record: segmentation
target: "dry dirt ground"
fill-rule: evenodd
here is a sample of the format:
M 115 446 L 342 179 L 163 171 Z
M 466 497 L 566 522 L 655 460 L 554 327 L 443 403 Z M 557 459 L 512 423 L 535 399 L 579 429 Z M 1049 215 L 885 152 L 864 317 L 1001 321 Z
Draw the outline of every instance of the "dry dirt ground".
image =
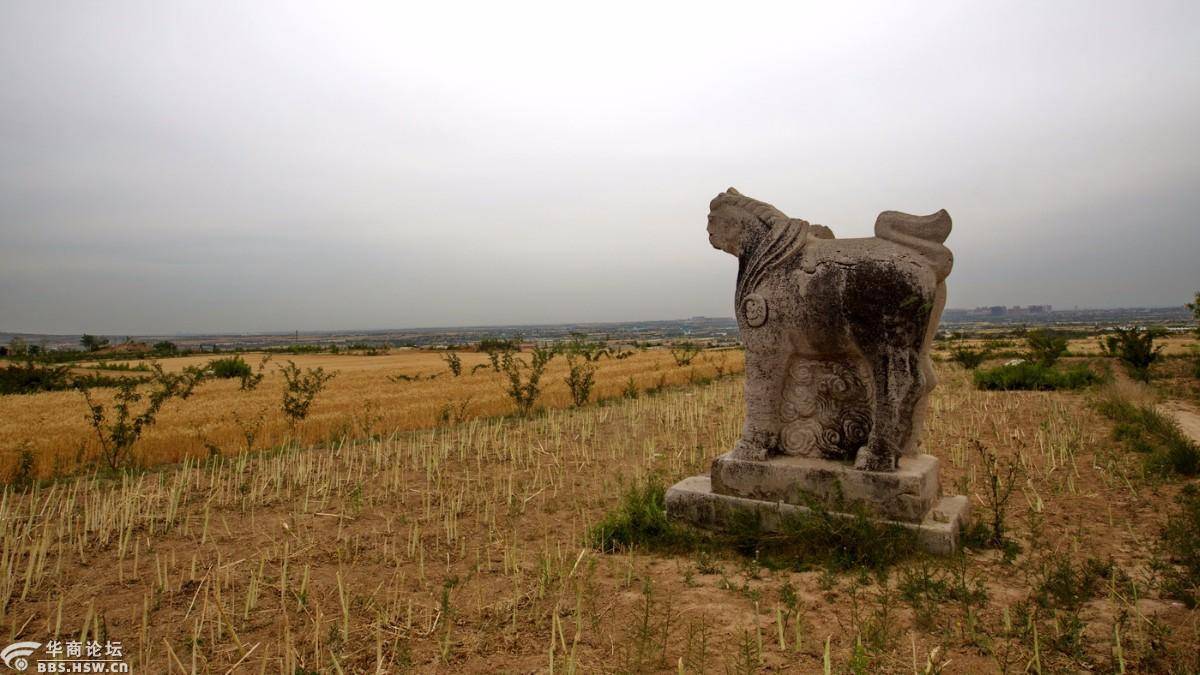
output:
M 623 485 L 653 473 L 669 482 L 700 472 L 735 441 L 742 412 L 740 376 L 578 410 L 554 410 L 533 420 L 479 419 L 441 428 L 397 433 L 375 441 L 168 466 L 132 479 L 79 476 L 5 498 L 0 508 L 1 625 L 11 640 L 67 636 L 121 640 L 136 673 L 467 672 L 947 672 L 1197 672 L 1199 614 L 1160 596 L 1153 567 L 1159 534 L 1183 481 L 1151 478 L 1111 438 L 1111 426 L 1089 406 L 1089 393 L 978 392 L 958 367 L 939 363 L 940 382 L 926 426 L 926 448 L 942 459 L 944 491 L 969 493 L 977 513 L 985 513 L 985 478 L 975 441 L 1020 468 L 1005 522 L 1021 551 L 1009 562 L 996 550 L 974 551 L 959 559 L 910 558 L 881 574 L 768 568 L 730 550 L 673 554 L 640 549 L 605 555 L 587 545 L 587 531 L 619 503 Z M 1077 586 L 1091 558 L 1092 583 L 1075 606 L 1036 603 L 1037 590 Z M 928 602 L 905 600 L 900 589 L 924 577 Z

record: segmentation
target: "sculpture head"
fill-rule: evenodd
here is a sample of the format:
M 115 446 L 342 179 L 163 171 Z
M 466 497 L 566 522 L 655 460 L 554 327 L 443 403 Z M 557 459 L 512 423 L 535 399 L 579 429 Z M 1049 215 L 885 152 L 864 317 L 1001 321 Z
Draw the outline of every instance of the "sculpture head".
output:
M 710 244 L 715 248 L 739 257 L 747 253 L 760 238 L 777 224 L 789 222 L 789 218 L 769 204 L 743 195 L 731 187 L 711 201 L 707 228 Z

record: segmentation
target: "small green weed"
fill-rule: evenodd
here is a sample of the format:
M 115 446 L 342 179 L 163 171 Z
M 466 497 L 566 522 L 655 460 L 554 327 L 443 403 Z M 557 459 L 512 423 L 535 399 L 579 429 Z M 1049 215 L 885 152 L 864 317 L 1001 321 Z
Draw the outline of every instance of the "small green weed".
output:
M 731 549 L 767 567 L 774 568 L 847 570 L 855 568 L 884 569 L 916 551 L 916 539 L 912 532 L 900 526 L 880 523 L 872 519 L 864 508 L 849 504 L 842 506 L 834 513 L 817 504 L 810 505 L 809 510 L 789 514 L 775 527 L 767 529 L 758 513 L 736 512 L 724 533 L 712 533 L 673 522 L 666 517 L 665 488 L 659 477 L 650 476 L 624 490 L 620 504 L 590 531 L 590 545 L 608 553 L 634 546 L 677 552 L 697 552 L 705 559 L 715 547 Z
M 667 519 L 665 503 L 665 488 L 661 480 L 654 476 L 647 476 L 640 482 L 635 482 L 625 490 L 618 508 L 608 514 L 590 533 L 591 544 L 604 552 L 611 552 L 636 545 L 651 547 L 671 546 L 678 542 L 679 536 L 676 525 Z
M 1170 515 L 1162 536 L 1162 543 L 1170 561 L 1175 567 L 1166 572 L 1164 586 L 1168 594 L 1184 602 L 1189 608 L 1195 608 L 1200 602 L 1200 488 L 1195 484 L 1188 484 L 1176 498 L 1179 509 Z

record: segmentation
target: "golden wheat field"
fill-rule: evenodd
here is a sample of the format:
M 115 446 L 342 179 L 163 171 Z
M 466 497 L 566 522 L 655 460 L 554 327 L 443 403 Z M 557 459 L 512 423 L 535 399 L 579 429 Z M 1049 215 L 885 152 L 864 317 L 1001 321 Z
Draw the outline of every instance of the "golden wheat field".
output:
M 1198 347 L 1194 338 L 1184 335 L 1173 335 L 1155 339 L 1155 345 L 1163 348 L 1161 353 L 1165 356 L 1179 356 L 1195 354 Z M 1020 339 L 1002 340 L 991 338 L 968 338 L 954 343 L 978 349 L 985 348 L 1003 352 L 1011 351 L 1015 354 L 1026 350 L 1026 342 Z M 1102 336 L 1085 337 L 1068 340 L 1068 353 L 1078 356 L 1095 356 L 1104 353 L 1101 344 Z M 944 342 L 934 346 L 944 357 L 949 344 Z M 998 341 L 1002 346 L 996 347 Z
M 1161 353 L 1165 356 L 1175 356 L 1195 354 L 1197 349 L 1197 343 L 1193 337 L 1186 335 L 1173 335 L 1155 339 L 1155 345 L 1163 348 Z M 1073 339 L 1069 341 L 1068 349 L 1071 354 L 1080 355 L 1097 355 L 1103 353 L 1099 336 L 1092 338 L 1085 338 Z
M 531 419 L 483 418 L 324 447 L 224 456 L 116 479 L 87 474 L 4 495 L 0 508 L 0 627 L 10 639 L 120 640 L 135 672 L 168 673 L 821 673 L 1197 672 L 1200 634 L 1199 614 L 1164 595 L 1155 579 L 1156 543 L 1180 483 L 1146 476 L 1138 457 L 1120 448 L 1089 393 L 977 392 L 957 366 L 937 364 L 940 380 L 926 424 L 926 449 L 942 459 L 943 490 L 966 493 L 982 515 L 989 481 L 975 442 L 1021 468 L 1005 523 L 1019 549 L 1009 561 L 997 550 L 974 550 L 954 558 L 912 557 L 884 570 L 772 567 L 753 550 L 654 551 L 636 547 L 606 554 L 591 545 L 588 532 L 621 502 L 624 489 L 649 475 L 668 483 L 704 470 L 739 434 L 743 405 L 740 375 L 580 409 L 558 408 Z M 434 382 L 421 421 L 456 390 Z M 648 353 L 640 361 L 680 380 L 687 375 Z M 357 376 L 382 388 L 366 360 Z M 347 414 L 358 402 L 351 388 L 340 393 Z
M 214 447 L 227 454 L 247 449 L 246 431 L 256 431 L 252 449 L 270 448 L 294 441 L 305 446 L 346 436 L 364 437 L 432 426 L 442 421 L 511 414 L 515 408 L 505 392 L 506 379 L 490 367 L 486 354 L 462 351 L 462 376 L 452 376 L 441 352 L 403 350 L 372 356 L 323 354 L 274 356 L 264 370 L 266 377 L 253 391 L 242 391 L 237 379 L 206 381 L 188 401 L 171 400 L 134 450 L 137 463 L 148 466 L 208 455 Z M 0 476 L 8 476 L 21 449 L 33 451 L 36 475 L 43 477 L 70 473 L 95 458 L 98 446 L 86 419 L 88 410 L 81 395 L 74 391 L 0 397 Z M 598 362 L 591 400 L 619 397 L 631 381 L 638 390 L 742 371 L 744 363 L 741 351 L 706 351 L 684 367 L 666 349 L 645 349 L 622 359 L 602 359 Z M 310 416 L 293 431 L 281 410 L 283 379 L 277 367 L 290 360 L 302 368 L 322 368 L 337 375 L 315 399 Z M 568 369 L 565 357 L 552 360 L 542 378 L 543 394 L 537 403 L 554 409 L 573 404 L 565 379 Z M 215 357 L 208 355 L 164 359 L 160 364 L 169 372 L 206 364 Z M 95 389 L 97 400 L 110 403 L 113 389 Z M 257 369 L 263 355 L 249 352 L 242 357 Z M 120 362 L 136 367 L 141 361 Z M 108 372 L 115 375 L 140 373 Z M 403 380 L 418 377 L 436 379 Z

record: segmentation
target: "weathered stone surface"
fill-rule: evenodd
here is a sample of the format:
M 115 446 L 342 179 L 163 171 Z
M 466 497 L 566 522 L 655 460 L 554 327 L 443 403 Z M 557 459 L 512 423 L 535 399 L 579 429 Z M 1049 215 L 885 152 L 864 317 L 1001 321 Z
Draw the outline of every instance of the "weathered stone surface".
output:
M 876 220 L 874 238 L 836 239 L 829 228 L 788 217 L 770 205 L 729 189 L 711 201 L 708 230 L 711 245 L 738 257 L 735 310 L 746 351 L 745 424 L 734 449 L 714 461 L 710 475 L 687 478 L 668 491 L 668 514 L 703 526 L 726 527 L 735 511 L 753 510 L 775 526 L 784 515 L 812 506 L 843 515 L 862 507 L 875 518 L 917 530 L 927 550 L 952 552 L 969 511 L 966 497 L 941 497 L 937 458 L 917 451 L 926 401 L 936 382 L 928 353 L 945 301 L 945 280 L 952 267 L 952 253 L 943 245 L 952 224 L 945 210 L 924 217 L 884 211 Z
M 942 244 L 951 230 L 951 219 L 944 210 L 925 217 L 889 211 L 879 215 L 872 238 L 836 239 L 829 228 L 790 218 L 770 205 L 729 189 L 711 202 L 708 229 L 711 245 L 739 257 L 735 309 L 746 350 L 746 421 L 734 454 L 746 460 L 764 460 L 779 453 L 854 459 L 857 467 L 874 471 L 894 471 L 899 456 L 916 454 L 923 409 L 935 380 L 928 353 L 945 301 L 945 280 L 952 266 L 952 253 Z
M 792 514 L 810 511 L 806 507 L 780 502 L 771 502 L 714 493 L 709 476 L 695 476 L 683 480 L 669 489 L 666 495 L 666 506 L 669 517 L 709 529 L 727 529 L 730 523 L 737 522 L 733 515 L 738 511 L 757 513 L 764 530 L 778 531 L 785 518 Z M 920 522 L 887 521 L 914 531 L 921 547 L 934 554 L 950 554 L 958 549 L 960 533 L 969 520 L 969 502 L 965 496 L 940 497 Z M 849 515 L 832 512 L 834 516 L 854 517 Z
M 931 455 L 920 455 L 901 458 L 898 470 L 889 472 L 876 472 L 857 470 L 847 463 L 806 457 L 779 457 L 766 462 L 746 460 L 727 454 L 714 460 L 711 471 L 712 490 L 717 493 L 769 502 L 779 502 L 803 506 L 819 504 L 831 511 L 857 504 L 884 519 L 911 522 L 921 522 L 941 496 L 938 476 L 939 460 Z

